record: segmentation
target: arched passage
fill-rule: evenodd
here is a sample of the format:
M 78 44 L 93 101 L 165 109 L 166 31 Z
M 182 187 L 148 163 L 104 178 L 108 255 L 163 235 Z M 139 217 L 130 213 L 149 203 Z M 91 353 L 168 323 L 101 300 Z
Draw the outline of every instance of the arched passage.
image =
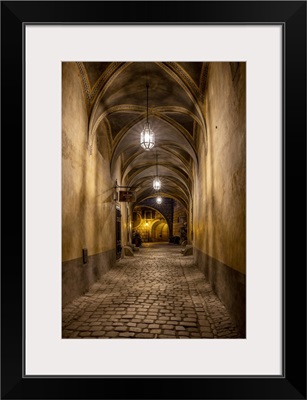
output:
M 168 225 L 165 221 L 155 220 L 151 227 L 151 237 L 153 242 L 165 242 L 169 240 L 169 230 Z
M 143 205 L 139 205 L 134 208 L 133 215 L 133 234 L 137 233 L 140 235 L 143 242 L 168 241 L 170 229 L 169 228 L 169 224 L 165 215 L 153 207 Z
M 116 265 L 116 235 L 121 236 L 124 248 L 130 242 L 132 229 L 141 229 L 144 242 L 166 241 L 167 236 L 178 236 L 192 246 L 194 262 L 206 275 L 219 297 L 230 311 L 243 331 L 245 326 L 246 221 L 245 213 L 246 207 L 246 114 L 245 103 L 246 83 L 244 62 L 157 62 L 63 62 L 62 67 L 62 246 L 63 273 L 62 290 L 64 305 L 87 290 L 111 268 Z M 149 121 L 156 135 L 154 151 L 144 151 L 140 144 L 140 135 L 148 114 Z M 154 206 L 157 194 L 152 185 L 155 175 L 161 179 L 162 206 Z M 123 201 L 119 193 L 122 189 L 133 192 L 131 203 Z M 121 227 L 116 225 L 116 208 L 121 210 Z M 149 104 L 146 108 L 146 90 L 149 83 Z M 88 262 L 84 262 L 83 254 L 88 254 Z M 143 207 L 138 215 L 137 207 Z

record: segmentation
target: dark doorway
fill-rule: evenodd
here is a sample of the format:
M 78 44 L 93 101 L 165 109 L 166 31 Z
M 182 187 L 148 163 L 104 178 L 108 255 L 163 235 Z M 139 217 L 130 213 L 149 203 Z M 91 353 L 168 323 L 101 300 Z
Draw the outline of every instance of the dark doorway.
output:
M 116 259 L 120 259 L 121 257 L 121 252 L 122 248 L 121 243 L 121 213 L 119 208 L 117 206 L 116 208 Z

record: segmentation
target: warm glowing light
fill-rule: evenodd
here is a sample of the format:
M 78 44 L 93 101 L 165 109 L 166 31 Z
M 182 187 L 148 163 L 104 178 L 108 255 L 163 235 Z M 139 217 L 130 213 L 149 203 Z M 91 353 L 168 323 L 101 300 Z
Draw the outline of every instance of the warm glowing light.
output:
M 162 197 L 160 196 L 159 195 L 156 199 L 157 204 L 161 204 L 162 202 Z
M 149 86 L 147 82 L 146 86 L 147 92 L 146 119 L 146 123 L 145 123 L 143 131 L 141 133 L 140 143 L 142 148 L 146 150 L 150 150 L 154 147 L 155 143 L 155 137 L 154 133 L 151 129 L 148 119 L 148 92 Z
M 159 178 L 157 177 L 156 177 L 153 182 L 153 188 L 156 190 L 160 190 L 161 188 L 161 182 Z
M 151 130 L 150 125 L 148 122 L 146 122 L 143 130 L 141 133 L 140 143 L 142 148 L 146 150 L 149 150 L 153 148 L 155 144 L 155 136 L 153 131 Z
M 148 226 L 149 225 L 147 221 L 146 220 L 145 226 Z

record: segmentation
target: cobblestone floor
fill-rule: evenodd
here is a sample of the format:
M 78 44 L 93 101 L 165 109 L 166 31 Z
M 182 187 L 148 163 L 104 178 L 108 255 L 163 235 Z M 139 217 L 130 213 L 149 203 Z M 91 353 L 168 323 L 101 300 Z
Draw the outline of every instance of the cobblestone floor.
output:
M 62 320 L 62 338 L 151 338 L 155 339 L 172 338 L 186 339 L 191 338 L 239 338 L 238 333 L 225 308 L 213 292 L 205 277 L 193 263 L 193 256 L 182 257 L 180 245 L 145 243 L 138 253 L 133 257 L 121 259 L 116 266 L 103 276 L 101 282 L 95 283 L 88 293 L 76 299 L 63 309 Z

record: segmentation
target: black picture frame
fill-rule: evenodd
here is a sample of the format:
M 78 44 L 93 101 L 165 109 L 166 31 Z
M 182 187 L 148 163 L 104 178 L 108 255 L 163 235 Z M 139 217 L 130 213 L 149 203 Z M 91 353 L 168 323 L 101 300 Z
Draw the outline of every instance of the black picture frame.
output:
M 189 1 L 138 1 L 134 2 L 78 1 L 1 1 L 1 74 L 2 94 L 1 117 L 1 176 L 2 180 L 1 213 L 2 221 L 1 262 L 1 398 L 10 399 L 163 399 L 306 399 L 306 143 L 306 1 Z M 284 363 L 282 376 L 186 377 L 175 376 L 155 377 L 118 377 L 114 378 L 92 377 L 23 377 L 24 353 L 24 288 L 25 248 L 25 185 L 24 84 L 23 80 L 24 52 L 23 31 L 25 24 L 74 23 L 97 23 L 97 17 L 104 24 L 250 24 L 282 24 L 284 33 L 283 100 L 284 110 L 283 133 L 283 257 L 284 279 Z

